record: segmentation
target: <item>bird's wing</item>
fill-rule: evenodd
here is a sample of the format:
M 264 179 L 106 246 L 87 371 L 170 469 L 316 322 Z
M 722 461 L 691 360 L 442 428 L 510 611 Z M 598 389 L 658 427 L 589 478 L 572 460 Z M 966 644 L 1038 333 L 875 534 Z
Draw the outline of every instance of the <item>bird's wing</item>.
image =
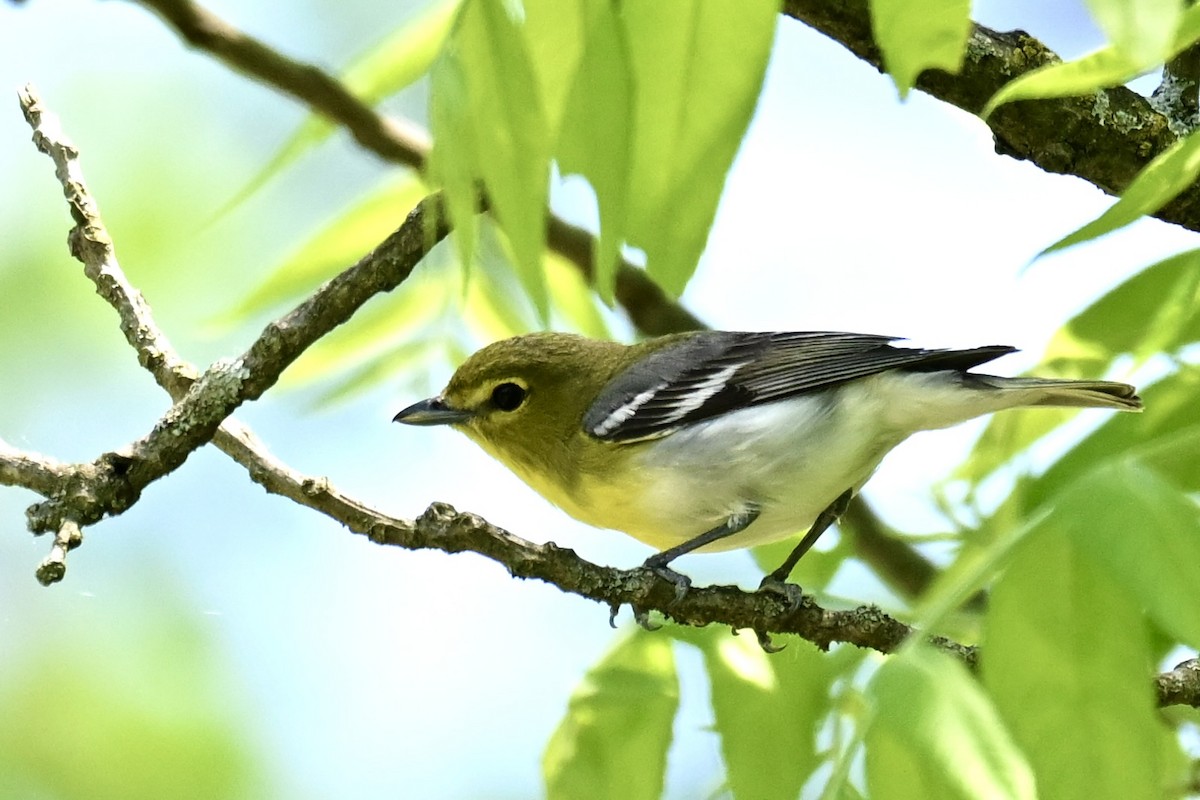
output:
M 683 427 L 733 410 L 817 391 L 896 368 L 913 371 L 965 370 L 1011 352 L 1013 347 L 993 346 L 962 350 L 905 348 L 893 346 L 894 337 L 834 332 L 746 333 L 710 331 L 697 333 L 654 351 L 610 380 L 583 417 L 584 430 L 600 440 L 630 442 L 661 437 Z

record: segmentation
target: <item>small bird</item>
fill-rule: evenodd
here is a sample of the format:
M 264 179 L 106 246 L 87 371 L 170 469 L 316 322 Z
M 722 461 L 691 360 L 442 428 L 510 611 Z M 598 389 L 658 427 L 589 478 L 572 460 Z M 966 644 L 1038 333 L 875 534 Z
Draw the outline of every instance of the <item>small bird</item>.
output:
M 1132 385 L 1106 381 L 1000 377 L 967 371 L 1016 348 L 925 349 L 896 346 L 897 337 L 835 332 L 746 332 L 698 331 L 660 337 L 629 345 L 560 333 L 536 333 L 502 340 L 481 349 L 459 367 L 441 394 L 402 409 L 393 420 L 412 425 L 449 425 L 465 434 L 556 506 L 591 526 L 618 530 L 660 550 L 643 564 L 686 592 L 689 580 L 668 566 L 677 557 L 695 551 L 715 551 L 769 543 L 809 530 L 785 562 L 763 580 L 762 588 L 781 590 L 796 563 L 839 516 L 889 452 L 916 431 L 944 428 L 998 410 L 1032 406 L 1061 406 L 1140 411 L 1143 405 Z

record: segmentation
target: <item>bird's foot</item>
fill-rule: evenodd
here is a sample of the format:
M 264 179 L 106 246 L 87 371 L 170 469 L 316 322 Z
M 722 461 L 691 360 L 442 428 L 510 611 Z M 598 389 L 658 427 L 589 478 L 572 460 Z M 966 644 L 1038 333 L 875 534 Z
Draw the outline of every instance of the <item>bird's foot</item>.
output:
M 651 621 L 648 610 L 639 609 L 634 605 L 633 610 L 635 620 L 642 629 L 652 632 L 662 629 L 662 625 Z
M 691 586 L 691 578 L 670 568 L 665 562 L 661 562 L 656 556 L 652 556 L 643 563 L 643 567 L 650 570 L 659 577 L 673 584 L 675 591 L 674 602 L 679 602 L 685 598 Z
M 776 645 L 772 642 L 770 635 L 765 631 L 759 630 L 755 630 L 757 640 L 762 650 L 769 654 L 775 654 L 785 649 L 786 644 Z
M 758 592 L 766 592 L 778 595 L 788 604 L 788 613 L 796 611 L 801 607 L 803 600 L 803 590 L 798 584 L 790 583 L 772 574 L 768 574 L 761 580 Z

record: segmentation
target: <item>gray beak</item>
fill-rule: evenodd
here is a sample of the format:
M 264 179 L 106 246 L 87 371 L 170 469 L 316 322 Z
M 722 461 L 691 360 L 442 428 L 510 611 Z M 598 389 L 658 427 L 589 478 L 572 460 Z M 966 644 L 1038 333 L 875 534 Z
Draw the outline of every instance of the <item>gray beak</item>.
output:
M 416 403 L 402 410 L 394 417 L 393 421 L 411 425 L 428 426 L 463 423 L 471 418 L 472 412 L 456 409 L 447 405 L 441 397 L 434 397 Z

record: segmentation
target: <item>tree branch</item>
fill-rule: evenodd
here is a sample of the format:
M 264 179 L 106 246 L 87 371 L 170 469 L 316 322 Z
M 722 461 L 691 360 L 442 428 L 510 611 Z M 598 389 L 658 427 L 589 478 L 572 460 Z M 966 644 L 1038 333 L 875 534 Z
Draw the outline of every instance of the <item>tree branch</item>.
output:
M 189 0 L 136 0 L 160 14 L 184 40 L 255 79 L 297 99 L 346 129 L 362 146 L 380 157 L 421 170 L 428 155 L 428 136 L 412 123 L 390 125 L 336 80 L 312 65 L 290 59 L 248 36 Z M 653 336 L 707 328 L 701 320 L 667 294 L 641 270 L 624 261 L 619 268 L 614 296 L 642 335 Z M 932 568 L 914 549 L 894 538 L 881 543 L 882 536 L 876 536 L 859 548 L 859 556 L 890 578 L 894 587 L 909 597 L 917 597 L 929 581 Z M 561 255 L 574 263 L 590 282 L 594 275 L 594 235 L 551 214 L 547 221 L 547 243 Z M 883 528 L 881 521 L 857 497 L 851 507 L 856 529 L 865 539 Z
M 248 470 L 251 478 L 269 490 L 319 511 L 377 543 L 415 549 L 432 548 L 452 553 L 472 550 L 502 564 L 516 577 L 540 579 L 567 591 L 608 605 L 614 615 L 621 605 L 631 604 L 640 620 L 652 610 L 686 625 L 724 624 L 753 630 L 763 639 L 770 633 L 795 633 L 824 649 L 839 641 L 890 653 L 916 631 L 872 606 L 842 612 L 823 609 L 807 596 L 795 609 L 779 596 L 726 586 L 694 588 L 678 599 L 675 585 L 645 568 L 622 570 L 595 565 L 554 544 L 535 545 L 470 514 L 436 503 L 415 521 L 392 519 L 337 491 L 326 479 L 305 477 L 272 457 L 247 428 L 225 418 L 239 402 L 259 396 L 303 349 L 354 312 L 371 295 L 403 280 L 423 253 L 446 232 L 435 196 L 425 199 L 398 230 L 368 256 L 321 288 L 289 315 L 273 323 L 232 367 L 209 368 L 194 382 L 195 368 L 180 358 L 154 320 L 150 308 L 124 276 L 77 162 L 78 154 L 28 87 L 20 98 L 40 149 L 53 158 L 76 224 L 71 234 L 72 249 L 102 297 L 117 310 L 125 336 L 146 369 L 174 396 L 182 395 L 151 434 L 130 447 L 130 455 L 105 454 L 91 464 L 65 465 L 20 452 L 0 440 L 0 482 L 32 488 L 50 499 L 31 509 L 31 528 L 39 531 L 54 514 L 60 518 L 51 555 L 38 567 L 38 579 L 47 584 L 63 578 L 66 553 L 82 542 L 81 520 L 121 510 L 103 500 L 105 484 L 124 478 L 131 481 L 125 495 L 132 505 L 145 484 L 131 483 L 140 476 L 153 480 L 163 461 L 150 464 L 145 453 L 175 453 L 152 440 L 159 430 L 191 445 L 197 427 L 211 435 L 223 419 L 226 425 L 217 435 L 223 449 Z M 1200 703 L 1200 669 L 1191 661 L 1156 679 L 1160 704 Z M 934 635 L 928 641 L 974 668 L 978 661 L 978 649 Z M 213 381 L 213 376 L 233 376 L 229 388 Z
M 98 292 L 118 310 L 126 336 L 142 363 L 179 399 L 147 435 L 118 452 L 105 453 L 92 463 L 64 467 L 65 474 L 45 501 L 28 509 L 29 527 L 36 533 L 60 530 L 67 520 L 88 526 L 107 515 L 121 513 L 136 501 L 145 485 L 179 467 L 191 452 L 213 438 L 219 426 L 241 403 L 258 398 L 307 347 L 347 319 L 374 294 L 389 291 L 403 281 L 426 253 L 449 232 L 438 194 L 422 200 L 399 228 L 367 256 L 316 291 L 290 313 L 269 324 L 247 351 L 237 359 L 216 362 L 193 380 L 194 369 L 182 363 L 151 318 L 146 304 L 120 273 L 108 235 L 88 192 L 77 163 L 78 151 L 63 137 L 56 119 L 44 109 L 30 87 L 20 92 L 20 102 L 39 149 L 53 159 L 76 225 L 69 236 L 72 254 L 86 265 L 85 272 L 96 284 Z M 31 466 L 13 461 L 4 470 L 15 477 L 33 474 Z M 47 472 L 44 468 L 36 473 L 40 481 Z
M 1001 106 L 988 119 L 998 153 L 1030 161 L 1049 172 L 1075 175 L 1114 195 L 1121 192 L 1147 163 L 1177 140 L 1171 120 L 1154 109 L 1147 99 L 1123 86 L 1079 97 L 1017 102 Z M 961 72 L 955 76 L 938 70 L 927 70 L 918 78 L 917 87 L 934 97 L 972 113 L 978 113 L 990 97 L 1007 82 L 1038 67 L 1060 60 L 1048 47 L 1022 31 L 1002 33 L 975 24 Z M 872 37 L 867 0 L 784 0 L 784 13 L 827 35 L 876 68 L 882 69 L 882 57 Z M 1193 185 L 1153 216 L 1200 232 L 1200 186 Z
M 59 486 L 67 472 L 66 465 L 44 456 L 29 453 L 16 449 L 0 438 L 0 485 L 12 485 L 26 487 L 46 497 Z
M 292 360 L 315 340 L 348 317 L 369 297 L 402 281 L 422 254 L 447 232 L 442 224 L 430 230 L 425 206 L 437 207 L 436 195 L 419 206 L 401 228 L 367 257 L 325 285 L 288 315 L 270 325 L 242 357 L 226 366 L 211 367 L 194 380 L 197 370 L 177 355 L 140 294 L 127 280 L 116 259 L 113 245 L 82 175 L 77 152 L 29 86 L 19 96 L 39 149 L 51 157 L 76 224 L 70 235 L 71 249 L 100 294 L 117 312 L 128 343 L 137 352 L 139 361 L 177 401 L 149 435 L 130 446 L 126 455 L 106 454 L 92 464 L 63 465 L 16 451 L 6 444 L 0 451 L 0 475 L 5 482 L 34 489 L 49 499 L 30 510 L 30 528 L 42 532 L 57 520 L 57 533 L 51 555 L 39 567 L 38 578 L 48 584 L 64 577 L 66 553 L 82 541 L 79 521 L 90 522 L 133 505 L 144 486 L 201 446 L 238 403 L 260 396 Z M 517 577 L 538 578 L 616 609 L 630 603 L 640 615 L 655 609 L 687 625 L 727 624 L 760 632 L 797 633 L 824 648 L 839 640 L 891 653 L 913 630 L 871 606 L 851 611 L 823 610 L 809 597 L 795 610 L 778 597 L 727 587 L 696 588 L 677 601 L 675 585 L 646 569 L 620 570 L 597 566 L 554 544 L 535 545 L 473 516 L 437 503 L 414 522 L 388 517 L 337 491 L 327 480 L 303 476 L 270 456 L 247 428 L 227 420 L 221 434 L 223 447 L 261 486 L 323 513 L 379 543 L 415 549 L 436 548 L 452 553 L 470 550 L 500 561 Z M 933 636 L 932 642 L 973 666 L 977 657 L 976 649 Z M 119 483 L 120 504 L 111 502 L 108 483 Z

